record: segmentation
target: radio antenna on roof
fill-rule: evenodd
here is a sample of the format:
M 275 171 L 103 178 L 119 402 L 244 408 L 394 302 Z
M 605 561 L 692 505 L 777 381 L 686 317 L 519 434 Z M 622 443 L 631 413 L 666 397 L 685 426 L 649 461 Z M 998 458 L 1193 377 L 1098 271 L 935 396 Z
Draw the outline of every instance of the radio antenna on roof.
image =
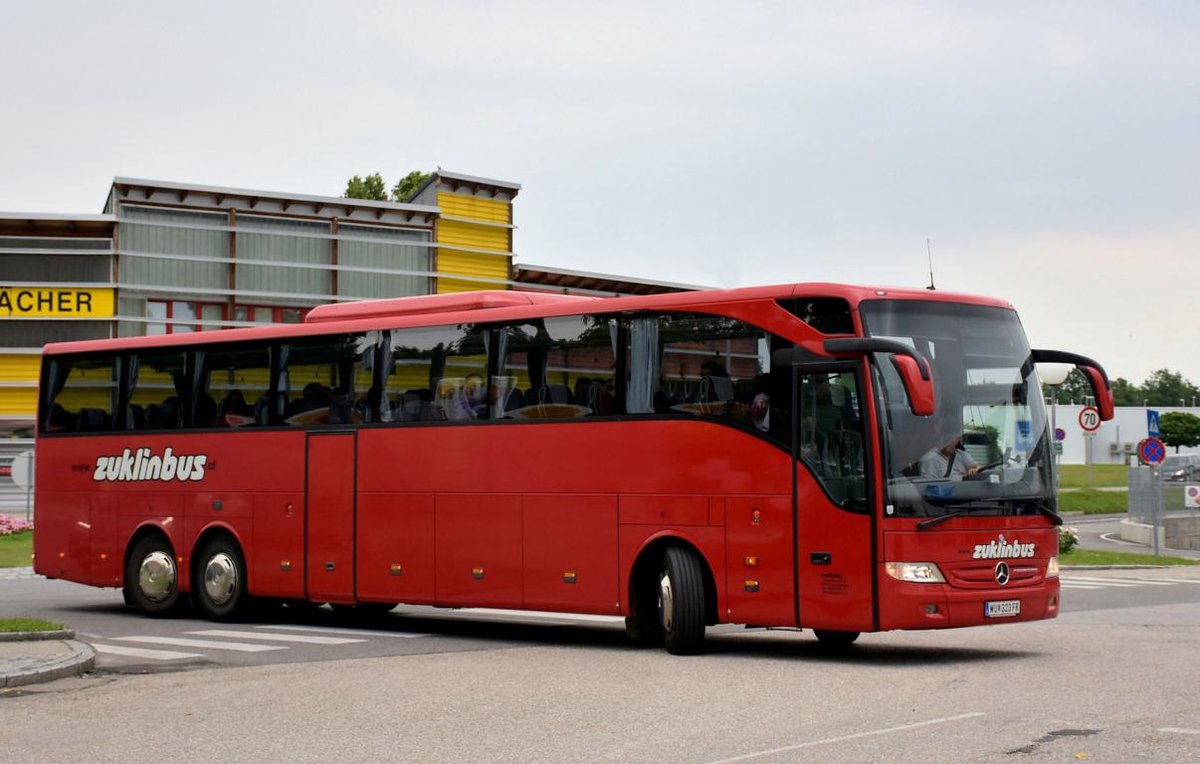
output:
M 929 237 L 926 241 L 927 247 L 927 253 L 930 279 L 929 284 L 926 288 L 928 290 L 935 291 L 936 289 L 934 282 L 933 268 L 932 263 L 931 247 Z

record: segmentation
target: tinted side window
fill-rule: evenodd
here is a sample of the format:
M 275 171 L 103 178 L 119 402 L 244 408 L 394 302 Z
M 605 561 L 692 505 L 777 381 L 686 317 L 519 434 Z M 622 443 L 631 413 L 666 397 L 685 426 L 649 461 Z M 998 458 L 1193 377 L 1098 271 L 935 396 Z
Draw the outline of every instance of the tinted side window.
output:
M 845 299 L 827 297 L 825 298 L 803 298 L 780 300 L 780 304 L 798 318 L 816 330 L 825 334 L 854 334 L 855 330 L 849 304 Z
M 98 432 L 117 428 L 116 416 L 118 396 L 119 362 L 115 354 L 106 354 L 82 358 L 54 359 L 49 362 L 46 397 L 48 404 L 44 413 L 43 431 L 48 433 L 77 431 Z
M 800 375 L 798 423 L 799 427 L 799 457 L 809 468 L 837 504 L 848 509 L 866 510 L 866 481 L 863 425 L 857 379 L 853 372 L 823 372 Z
M 282 423 L 286 402 L 277 394 L 271 395 L 271 347 L 265 344 L 244 343 L 194 351 L 196 355 L 196 365 L 200 372 L 198 400 L 210 398 L 216 405 L 215 426 L 232 428 Z
M 384 352 L 384 370 L 387 375 L 380 406 L 380 421 L 470 421 L 488 418 L 487 361 L 489 334 L 487 330 L 471 325 L 393 330 Z
M 615 319 L 599 316 L 572 316 L 534 320 L 502 328 L 499 336 L 500 372 L 492 381 L 490 398 L 494 416 L 520 419 L 574 417 L 618 414 L 615 381 L 617 328 Z
M 628 377 L 626 403 L 628 412 L 724 418 L 766 432 L 781 443 L 788 443 L 788 375 L 785 369 L 771 370 L 771 351 L 782 342 L 762 330 L 738 320 L 713 316 L 682 314 L 667 314 L 632 318 L 629 322 Z
M 368 335 L 338 335 L 291 342 L 281 354 L 279 390 L 287 398 L 284 423 L 296 426 L 342 425 L 374 420 L 371 401 L 374 396 L 372 373 L 376 345 L 380 335 L 376 333 Z
M 186 354 L 181 350 L 132 352 L 128 357 L 128 373 L 125 380 L 128 396 L 128 406 L 126 412 L 126 429 L 135 430 L 177 429 L 187 423 L 186 401 L 188 397 L 186 378 Z M 213 426 L 217 410 L 211 399 L 202 396 L 197 402 L 192 413 L 196 426 L 203 427 Z

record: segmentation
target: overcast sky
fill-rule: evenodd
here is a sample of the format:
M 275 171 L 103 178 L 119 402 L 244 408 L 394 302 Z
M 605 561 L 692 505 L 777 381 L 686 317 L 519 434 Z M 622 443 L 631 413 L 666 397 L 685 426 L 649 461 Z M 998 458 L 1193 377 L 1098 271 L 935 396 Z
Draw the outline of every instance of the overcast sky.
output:
M 443 169 L 518 182 L 515 249 L 521 262 L 723 287 L 799 281 L 831 281 L 919 287 L 928 283 L 926 239 L 930 239 L 937 288 L 1003 297 L 1018 307 L 1033 345 L 1091 354 L 1116 375 L 1139 383 L 1155 368 L 1172 367 L 1200 385 L 1200 3 L 965 3 L 585 3 L 507 1 L 492 3 L 24 3 L 8 6 L 0 32 L 0 210 L 98 214 L 114 175 L 298 193 L 340 195 L 349 175 L 381 171 L 389 183 L 412 169 Z

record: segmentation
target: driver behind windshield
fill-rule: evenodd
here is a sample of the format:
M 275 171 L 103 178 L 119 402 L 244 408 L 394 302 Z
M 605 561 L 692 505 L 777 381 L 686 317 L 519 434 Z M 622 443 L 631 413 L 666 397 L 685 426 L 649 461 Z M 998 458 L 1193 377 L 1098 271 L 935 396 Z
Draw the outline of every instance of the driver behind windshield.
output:
M 922 456 L 919 463 L 920 477 L 956 481 L 960 481 L 977 473 L 980 469 L 978 463 L 964 450 L 960 447 L 962 434 L 956 433 L 942 434 L 945 439 L 942 445 L 932 449 Z

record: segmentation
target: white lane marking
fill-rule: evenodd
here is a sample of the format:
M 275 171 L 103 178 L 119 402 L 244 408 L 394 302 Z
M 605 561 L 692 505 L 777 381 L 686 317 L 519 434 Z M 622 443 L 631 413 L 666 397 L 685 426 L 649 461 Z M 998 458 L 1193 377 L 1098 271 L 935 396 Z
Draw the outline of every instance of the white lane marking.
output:
M 1200 729 L 1175 728 L 1171 727 L 1164 728 L 1159 728 L 1158 732 L 1192 735 L 1200 735 Z
M 1064 582 L 1060 584 L 1060 588 L 1064 589 L 1083 590 L 1093 590 L 1106 588 L 1098 585 L 1078 584 L 1073 584 Z
M 1139 579 L 1137 580 L 1154 581 L 1162 583 L 1181 584 L 1200 584 L 1200 580 L 1194 579 L 1180 579 L 1161 578 L 1157 579 Z
M 909 730 L 942 723 L 980 717 L 984 716 L 984 712 L 972 712 L 965 714 L 924 721 L 888 728 L 857 733 L 844 736 L 813 741 L 761 751 L 712 762 L 709 764 L 728 764 L 817 746 L 838 743 L 867 737 L 887 734 Z
M 176 660 L 205 657 L 202 654 L 142 648 L 138 648 L 116 645 L 110 645 L 95 643 L 89 643 L 99 653 L 156 660 Z
M 323 645 L 341 645 L 364 642 L 364 639 L 312 636 L 293 634 L 273 634 L 213 629 L 215 630 L 190 631 L 184 633 L 200 636 L 220 637 L 238 639 L 265 640 Z
M 1145 584 L 1157 586 L 1172 585 L 1169 583 L 1145 579 L 1109 578 L 1081 576 L 1070 576 L 1068 580 L 1089 583 L 1099 583 L 1112 584 L 1120 586 L 1136 586 Z
M 370 637 L 411 638 L 430 636 L 427 634 L 419 633 L 384 631 L 376 631 L 360 629 L 352 629 L 330 628 L 314 626 L 282 625 L 262 625 L 255 628 L 262 629 L 267 629 L 306 632 L 313 632 Z
M 117 640 L 149 644 L 157 644 L 206 649 L 228 650 L 242 652 L 259 652 L 289 649 L 282 646 L 266 645 L 230 642 L 181 638 L 145 636 L 116 637 Z
M 1074 582 L 1078 581 L 1082 584 L 1093 585 L 1099 585 L 1116 588 L 1136 588 L 1138 584 L 1130 583 L 1124 583 L 1110 579 L 1085 579 L 1074 577 L 1062 579 L 1064 583 Z

